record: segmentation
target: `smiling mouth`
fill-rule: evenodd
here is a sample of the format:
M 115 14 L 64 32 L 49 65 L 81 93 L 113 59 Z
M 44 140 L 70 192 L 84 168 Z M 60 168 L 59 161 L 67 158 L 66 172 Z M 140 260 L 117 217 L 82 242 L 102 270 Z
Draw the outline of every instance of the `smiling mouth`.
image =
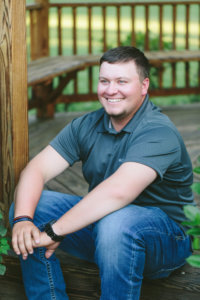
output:
M 107 101 L 110 103 L 114 103 L 123 101 L 123 99 L 111 99 L 107 98 Z

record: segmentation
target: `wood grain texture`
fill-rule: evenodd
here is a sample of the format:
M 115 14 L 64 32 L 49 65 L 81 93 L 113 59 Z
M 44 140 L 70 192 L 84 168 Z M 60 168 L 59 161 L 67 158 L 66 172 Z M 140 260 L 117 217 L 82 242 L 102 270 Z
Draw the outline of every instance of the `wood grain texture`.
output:
M 5 213 L 11 200 L 14 187 L 14 171 L 13 160 L 12 137 L 12 111 L 11 107 L 12 97 L 12 68 L 11 64 L 12 50 L 11 25 L 11 5 L 10 1 L 6 0 L 1 0 L 0 3 L 0 69 L 0 167 L 0 209 Z
M 11 104 L 12 114 L 12 131 L 13 151 L 13 155 L 15 178 L 15 185 L 19 178 L 20 173 L 26 164 L 28 160 L 28 114 L 27 91 L 27 69 L 26 46 L 26 33 L 25 28 L 26 20 L 25 22 L 26 14 L 26 1 L 22 1 L 11 1 L 12 5 L 12 62 L 11 60 L 12 69 L 11 73 L 12 83 L 11 87 L 12 89 L 12 100 Z
M 0 103 L 1 107 L 0 114 L 0 162 L 1 166 L 0 177 L 1 196 L 0 201 L 0 207 L 5 215 L 7 222 L 8 209 L 10 204 L 13 199 L 14 187 L 18 179 L 20 172 L 28 160 L 28 129 L 27 106 L 27 81 L 26 58 L 25 16 L 25 1 L 15 2 L 17 1 L 1 0 L 0 3 L 0 64 Z

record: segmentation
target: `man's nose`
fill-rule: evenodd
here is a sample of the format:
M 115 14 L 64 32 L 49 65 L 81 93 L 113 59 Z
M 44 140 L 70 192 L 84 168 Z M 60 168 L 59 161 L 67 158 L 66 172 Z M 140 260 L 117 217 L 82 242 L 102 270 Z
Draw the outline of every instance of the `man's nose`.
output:
M 117 86 L 116 83 L 112 82 L 111 81 L 107 87 L 106 92 L 109 94 L 114 94 L 118 92 Z

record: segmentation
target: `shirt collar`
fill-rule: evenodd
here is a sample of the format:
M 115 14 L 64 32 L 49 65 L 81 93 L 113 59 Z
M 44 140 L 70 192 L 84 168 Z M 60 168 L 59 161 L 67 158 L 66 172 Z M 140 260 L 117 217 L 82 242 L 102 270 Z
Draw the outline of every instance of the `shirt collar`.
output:
M 104 112 L 104 116 L 102 120 L 102 122 L 100 122 L 98 128 L 98 132 L 108 132 L 111 134 L 118 134 L 121 132 L 125 132 L 130 133 L 134 131 L 138 124 L 142 119 L 147 112 L 152 110 L 156 108 L 149 100 L 149 98 L 148 94 L 147 94 L 142 104 L 138 110 L 134 115 L 132 118 L 124 128 L 119 132 L 116 131 L 113 127 L 109 117 L 105 111 Z

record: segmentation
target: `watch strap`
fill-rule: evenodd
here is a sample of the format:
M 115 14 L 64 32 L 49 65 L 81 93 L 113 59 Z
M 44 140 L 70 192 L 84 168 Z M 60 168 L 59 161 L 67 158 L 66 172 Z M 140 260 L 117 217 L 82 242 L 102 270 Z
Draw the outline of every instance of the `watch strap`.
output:
M 46 232 L 46 233 L 52 240 L 56 242 L 60 242 L 64 240 L 63 239 L 66 237 L 58 235 L 53 231 L 52 225 L 56 222 L 56 220 L 52 220 L 46 224 L 44 228 L 44 232 Z

